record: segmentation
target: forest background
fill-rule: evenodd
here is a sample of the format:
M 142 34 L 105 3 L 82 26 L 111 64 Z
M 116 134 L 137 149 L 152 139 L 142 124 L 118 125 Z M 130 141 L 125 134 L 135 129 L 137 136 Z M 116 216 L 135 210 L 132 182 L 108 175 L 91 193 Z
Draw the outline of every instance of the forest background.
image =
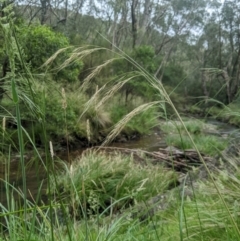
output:
M 26 96 L 22 97 L 22 114 L 23 124 L 26 128 L 30 128 L 37 142 L 41 145 L 43 138 L 41 134 L 39 121 L 41 117 L 34 124 L 34 132 L 32 124 L 32 112 L 43 114 L 48 127 L 46 132 L 51 139 L 55 139 L 59 143 L 66 143 L 67 139 L 72 143 L 86 145 L 86 142 L 100 143 L 109 131 L 110 125 L 116 123 L 128 113 L 141 104 L 159 99 L 158 95 L 142 76 L 137 76 L 137 69 L 123 58 L 123 53 L 131 58 L 162 83 L 179 111 L 196 114 L 203 113 L 214 115 L 219 117 L 221 112 L 218 108 L 228 105 L 234 110 L 239 100 L 240 70 L 240 4 L 236 1 L 204 1 L 181 0 L 163 1 L 140 0 L 122 1 L 50 1 L 43 0 L 39 1 L 2 1 L 1 8 L 2 32 L 0 58 L 2 73 L 0 93 L 3 109 L 8 111 L 1 114 L 11 120 L 12 109 L 8 91 L 11 68 L 7 48 L 6 39 L 4 35 L 9 19 L 10 6 L 13 6 L 16 46 L 20 46 L 20 52 L 15 52 L 16 64 L 15 73 Z M 146 112 L 133 119 L 128 124 L 123 131 L 128 137 L 143 134 L 156 124 L 156 109 L 150 108 Z M 34 103 L 39 107 L 34 110 L 28 102 L 25 97 L 29 96 L 23 82 L 27 80 L 23 74 L 24 68 L 18 58 L 19 53 L 27 68 L 33 73 L 35 97 Z M 112 96 L 114 92 L 109 92 L 113 85 L 120 90 L 109 103 L 109 98 L 93 107 L 92 97 L 99 100 L 107 93 Z M 68 108 L 63 111 L 62 104 L 62 98 L 66 98 Z M 82 48 L 90 49 L 81 55 L 78 51 Z M 240 122 L 236 118 L 230 121 L 236 125 Z M 63 128 L 68 119 L 68 130 Z M 162 114 L 157 107 L 157 116 Z M 82 85 L 87 80 L 88 84 Z M 13 134 L 10 139 L 15 139 Z

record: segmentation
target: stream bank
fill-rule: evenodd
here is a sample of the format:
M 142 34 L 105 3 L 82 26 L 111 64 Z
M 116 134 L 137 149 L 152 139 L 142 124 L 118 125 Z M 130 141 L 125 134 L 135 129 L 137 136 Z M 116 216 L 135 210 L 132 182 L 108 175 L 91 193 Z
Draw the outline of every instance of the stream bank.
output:
M 171 162 L 174 152 L 175 152 L 177 164 L 180 157 L 184 165 L 187 163 L 185 163 L 187 152 L 177 149 L 173 149 L 167 150 L 165 140 L 165 134 L 161 131 L 156 131 L 149 135 L 146 135 L 136 140 L 124 141 L 116 143 L 112 143 L 108 148 L 114 151 L 123 152 L 127 150 L 127 156 L 131 156 L 138 149 L 140 153 L 148 155 L 144 157 L 138 156 L 137 162 L 143 162 L 146 158 L 151 160 L 156 163 L 162 163 L 167 159 L 170 164 L 166 166 L 170 169 L 174 162 Z M 46 193 L 47 189 L 47 182 L 46 184 L 47 175 L 46 171 L 41 164 L 37 165 L 33 159 L 29 158 L 26 163 L 28 198 L 35 202 L 40 193 Z M 196 172 L 182 171 L 183 169 L 176 168 L 176 172 L 184 174 L 179 176 L 175 186 L 169 186 L 169 189 L 173 189 L 177 187 L 183 188 L 183 180 L 185 180 L 185 184 L 189 184 L 189 179 L 186 179 L 188 175 L 194 176 L 194 183 L 197 183 L 197 180 L 205 180 L 208 176 L 205 169 L 202 165 L 195 153 L 191 149 L 188 153 L 192 153 L 189 157 L 190 162 L 188 164 L 191 170 L 192 166 L 198 167 Z M 210 128 L 204 132 L 221 138 L 229 138 L 229 141 L 237 140 L 240 131 L 235 127 L 210 119 L 206 123 L 214 127 L 215 128 Z M 22 184 L 21 176 L 19 166 L 19 156 L 18 160 L 12 161 L 10 164 L 8 173 L 10 174 L 7 179 L 17 189 L 21 188 Z M 224 169 L 227 167 L 221 164 L 218 158 L 212 159 L 207 159 L 210 157 L 206 157 L 207 162 L 211 171 Z M 155 205 L 166 206 L 165 204 L 159 204 L 163 200 L 166 202 L 167 195 L 160 193 L 161 198 L 160 199 L 156 196 L 149 200 L 145 200 Z M 1 182 L 1 202 L 3 205 L 7 203 L 6 188 L 4 182 Z M 83 149 L 79 149 L 70 153 L 70 158 L 74 159 L 82 154 Z M 58 168 L 57 159 L 68 160 L 66 153 L 60 153 L 55 159 L 56 168 Z M 0 171 L 2 180 L 6 180 L 6 165 L 2 165 Z M 17 193 L 13 191 L 15 200 L 21 200 L 22 197 L 18 197 Z M 47 201 L 47 196 L 43 195 L 41 201 Z M 162 156 L 165 150 L 167 156 Z M 229 151 L 225 153 L 229 156 Z M 190 193 L 189 189 L 186 193 Z M 41 185 L 41 190 L 38 189 Z M 193 164 L 197 162 L 197 165 Z

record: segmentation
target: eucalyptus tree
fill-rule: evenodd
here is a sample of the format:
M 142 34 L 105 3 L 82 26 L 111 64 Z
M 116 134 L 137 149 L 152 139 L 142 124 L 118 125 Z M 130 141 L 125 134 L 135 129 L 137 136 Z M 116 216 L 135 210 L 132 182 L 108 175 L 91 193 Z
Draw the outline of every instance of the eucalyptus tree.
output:
M 196 44 L 196 59 L 198 60 L 201 71 L 201 79 L 203 92 L 206 97 L 210 95 L 215 98 L 217 93 L 222 93 L 222 90 L 225 90 L 225 95 L 220 95 L 219 99 L 225 103 L 229 103 L 233 101 L 238 92 L 240 84 L 239 74 L 240 68 L 240 14 L 240 5 L 237 1 L 231 0 L 227 0 L 222 5 L 221 1 L 216 0 L 211 2 L 210 10 L 203 26 L 203 30 L 200 35 Z
M 109 0 L 105 2 L 108 4 L 108 12 L 106 13 L 107 19 L 107 29 L 106 35 L 112 43 L 112 47 L 116 46 L 117 47 L 121 47 L 121 45 L 127 37 L 128 35 L 128 29 L 130 25 L 128 21 L 128 16 L 130 12 L 129 3 L 128 1 L 123 1 L 119 0 L 115 1 Z
M 166 0 L 156 4 L 155 9 L 152 20 L 151 29 L 152 30 L 149 34 L 148 42 L 153 44 L 155 51 L 156 56 L 163 56 L 163 60 L 155 73 L 155 76 L 161 76 L 162 69 L 165 63 L 167 63 L 171 56 L 174 56 L 174 51 L 176 51 L 178 45 L 183 42 L 190 42 L 193 35 L 202 30 L 203 21 L 205 17 L 207 5 L 207 0 L 196 1 L 198 0 L 176 0 L 168 1 Z
M 221 58 L 222 64 L 221 63 L 222 71 L 222 76 L 225 81 L 228 88 L 228 93 L 227 91 L 228 98 L 228 102 L 232 102 L 238 91 L 240 84 L 240 2 L 233 0 L 226 0 L 223 5 L 222 12 L 222 27 L 227 36 L 225 39 L 224 48 L 222 48 L 222 52 L 227 52 L 229 56 L 225 59 Z

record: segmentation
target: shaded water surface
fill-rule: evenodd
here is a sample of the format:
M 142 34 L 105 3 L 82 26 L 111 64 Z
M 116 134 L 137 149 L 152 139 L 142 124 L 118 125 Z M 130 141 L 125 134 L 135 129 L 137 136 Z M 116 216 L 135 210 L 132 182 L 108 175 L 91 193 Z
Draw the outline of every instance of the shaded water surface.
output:
M 19 200 L 19 202 L 22 202 L 22 197 L 23 183 L 22 172 L 21 168 L 20 159 L 12 161 L 8 164 L 0 164 L 0 202 L 5 206 L 6 206 L 10 197 L 9 195 L 13 195 L 15 200 Z M 26 174 L 27 196 L 30 200 L 38 201 L 36 199 L 39 193 L 39 187 L 43 187 L 41 189 L 42 193 L 46 191 L 46 181 L 47 173 L 43 165 L 39 163 L 38 165 L 33 165 L 32 161 L 27 161 L 25 170 Z M 7 185 L 8 181 L 11 185 Z

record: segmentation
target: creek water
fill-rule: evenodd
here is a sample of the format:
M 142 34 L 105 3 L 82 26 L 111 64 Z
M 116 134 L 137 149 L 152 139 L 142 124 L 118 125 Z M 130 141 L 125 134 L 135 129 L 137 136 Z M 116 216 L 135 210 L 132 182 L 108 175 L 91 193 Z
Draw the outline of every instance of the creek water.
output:
M 20 157 L 13 157 L 14 160 L 10 161 L 9 165 L 0 164 L 0 203 L 4 206 L 8 206 L 8 201 L 7 190 L 10 186 L 5 184 L 7 180 L 14 188 L 11 188 L 12 192 L 11 192 L 15 200 L 19 200 L 19 203 L 22 199 L 22 188 L 23 184 L 21 172 Z M 39 163 L 37 164 L 33 159 L 26 161 L 26 172 L 27 194 L 27 198 L 35 202 L 37 197 L 41 194 L 46 193 L 47 183 L 47 173 L 45 169 L 43 164 Z M 112 147 L 134 149 L 142 149 L 148 151 L 156 151 L 160 148 L 165 148 L 166 144 L 164 141 L 164 135 L 160 131 L 156 131 L 149 135 L 142 136 L 141 138 L 121 143 L 112 143 L 110 146 Z M 206 123 L 216 126 L 216 131 L 213 133 L 207 133 L 210 135 L 216 135 L 224 137 L 222 138 L 239 139 L 240 141 L 240 130 L 237 128 L 228 124 L 219 121 L 208 119 Z M 79 148 L 79 149 L 70 153 L 70 158 L 73 159 L 81 155 L 83 149 Z M 60 153 L 57 158 L 64 160 L 68 160 L 66 153 Z

